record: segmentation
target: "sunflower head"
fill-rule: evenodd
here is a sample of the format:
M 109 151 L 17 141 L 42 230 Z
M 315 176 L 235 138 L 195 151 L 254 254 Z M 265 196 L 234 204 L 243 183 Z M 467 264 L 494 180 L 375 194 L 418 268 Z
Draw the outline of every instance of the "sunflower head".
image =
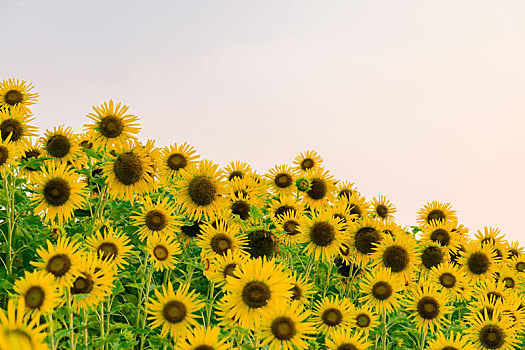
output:
M 17 79 L 8 79 L 0 82 L 0 108 L 11 108 L 15 107 L 22 108 L 26 108 L 26 106 L 31 105 L 35 103 L 38 96 L 38 94 L 30 91 L 35 87 L 30 83 L 26 83 L 25 81 Z

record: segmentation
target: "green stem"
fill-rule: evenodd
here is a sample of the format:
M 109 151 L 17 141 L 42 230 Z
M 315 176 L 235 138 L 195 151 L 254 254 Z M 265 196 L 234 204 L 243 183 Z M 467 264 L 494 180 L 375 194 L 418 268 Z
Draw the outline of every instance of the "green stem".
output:
M 84 327 L 85 325 L 84 334 L 84 344 L 86 349 L 88 349 L 88 314 L 86 309 L 83 309 Z
M 49 335 L 49 345 L 51 350 L 55 350 L 56 348 L 54 339 L 54 335 L 53 318 L 52 313 L 49 313 L 48 316 Z
M 385 309 L 383 312 L 383 349 L 386 350 L 387 348 L 387 314 Z
M 100 334 L 101 340 L 103 340 L 105 339 L 105 335 L 104 318 L 104 302 L 100 303 Z M 102 345 L 102 350 L 106 349 L 105 348 L 105 344 Z
M 154 269 L 151 265 L 150 268 L 148 275 L 146 289 L 145 298 L 144 302 L 148 300 L 151 282 L 152 277 Z M 144 316 L 142 320 L 142 327 L 140 328 L 144 329 L 146 325 L 147 316 L 147 312 L 145 306 L 144 308 Z M 144 349 L 145 341 L 145 337 L 143 334 L 141 337 L 141 343 L 140 350 Z
M 211 316 L 213 308 L 214 298 L 214 286 L 215 282 L 211 281 L 213 282 L 210 283 L 211 287 L 209 285 L 209 292 L 208 301 L 210 301 L 210 303 L 211 304 L 207 305 L 207 315 L 206 328 L 209 328 L 210 326 Z
M 69 312 L 69 320 L 70 340 L 70 349 L 75 350 L 76 346 L 75 342 L 74 325 L 74 316 L 72 308 L 72 304 L 71 295 L 69 288 L 66 287 L 65 290 L 66 293 Z
M 330 281 L 330 277 L 333 266 L 333 259 L 330 259 L 329 264 L 326 281 L 325 284 L 323 295 L 323 299 L 325 297 L 327 292 Z

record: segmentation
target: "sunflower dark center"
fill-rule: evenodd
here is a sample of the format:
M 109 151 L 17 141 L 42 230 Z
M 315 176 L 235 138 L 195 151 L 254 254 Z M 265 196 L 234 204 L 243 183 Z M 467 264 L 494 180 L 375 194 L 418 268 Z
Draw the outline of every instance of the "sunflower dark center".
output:
M 292 295 L 291 299 L 294 300 L 300 300 L 302 296 L 302 289 L 298 286 L 300 285 L 294 284 L 293 288 L 291 290 L 293 294 Z
M 10 140 L 14 142 L 18 141 L 22 136 L 24 130 L 22 124 L 17 120 L 11 118 L 3 121 L 0 125 L 0 132 L 2 140 L 6 140 L 11 133 L 11 137 Z
M 293 236 L 298 234 L 300 232 L 296 229 L 299 225 L 299 223 L 297 221 L 293 220 L 289 220 L 285 222 L 283 226 L 284 231 L 289 235 Z
M 214 202 L 217 195 L 217 188 L 213 181 L 209 178 L 205 176 L 195 176 L 190 182 L 188 188 L 188 193 L 192 201 L 196 204 L 200 206 L 205 206 L 209 205 Z
M 301 166 L 300 164 L 302 170 L 307 170 L 313 168 L 315 164 L 314 160 L 310 158 L 306 158 L 301 162 Z
M 277 243 L 275 238 L 272 232 L 267 231 L 263 230 L 257 230 L 248 234 L 248 252 L 252 258 L 265 257 L 271 257 L 277 249 Z
M 187 161 L 186 157 L 182 154 L 178 153 L 174 153 L 169 156 L 167 160 L 167 164 L 169 168 L 176 171 L 186 167 L 188 162 Z
M 386 248 L 383 254 L 383 262 L 385 266 L 391 268 L 392 271 L 397 273 L 405 270 L 408 265 L 409 261 L 409 255 L 407 251 L 403 247 L 395 245 L 396 246 L 390 246 Z
M 376 207 L 376 212 L 378 216 L 384 219 L 386 219 L 388 215 L 388 208 L 384 205 L 381 204 Z
M 362 215 L 362 210 L 358 205 L 352 204 L 349 211 L 351 215 L 356 215 L 357 217 L 361 217 Z
M 516 265 L 516 270 L 519 272 L 524 272 L 525 270 L 525 262 L 518 262 Z
M 363 227 L 358 230 L 355 235 L 355 246 L 357 250 L 363 254 L 369 254 L 376 250 L 376 245 L 381 239 L 380 233 L 376 229 L 372 227 Z
M 439 222 L 443 222 L 445 220 L 446 216 L 444 212 L 442 210 L 438 209 L 434 209 L 430 211 L 427 216 L 427 222 L 429 223 L 433 220 L 435 220 Z
M 4 146 L 0 146 L 0 165 L 2 165 L 7 161 L 9 157 L 9 153 L 8 149 Z
M 500 293 L 493 291 L 487 293 L 487 296 L 489 300 L 494 299 L 496 301 L 502 299 L 503 299 L 503 297 Z
M 76 294 L 86 294 L 90 293 L 93 289 L 94 285 L 94 283 L 90 275 L 88 274 L 84 274 L 84 276 L 77 277 L 77 278 L 74 282 L 72 287 L 71 288 L 71 293 L 75 295 Z
M 334 241 L 335 237 L 335 229 L 330 223 L 326 222 L 316 222 L 312 227 L 310 231 L 310 239 L 315 245 L 320 246 L 328 246 Z
M 431 240 L 440 243 L 441 246 L 447 246 L 450 242 L 450 236 L 448 232 L 446 230 L 442 229 L 435 229 L 431 234 Z
M 342 214 L 337 213 L 333 214 L 334 218 L 338 219 L 342 222 L 340 223 L 345 223 L 347 222 L 346 217 Z
M 36 309 L 40 307 L 41 307 L 44 302 L 45 298 L 45 293 L 43 289 L 39 286 L 31 286 L 27 291 L 24 297 L 25 304 L 31 309 Z
M 486 273 L 488 270 L 490 265 L 490 261 L 486 254 L 481 252 L 475 252 L 470 256 L 468 260 L 468 264 L 469 270 L 473 273 L 478 275 Z
M 517 257 L 521 254 L 520 253 L 517 249 L 513 248 L 509 249 L 509 258 Z
M 120 155 L 117 159 L 114 164 L 113 169 L 114 174 L 118 181 L 127 186 L 133 185 L 137 182 L 142 178 L 143 170 L 142 162 L 140 157 L 132 152 L 128 152 Z
M 253 308 L 261 308 L 267 304 L 271 297 L 271 292 L 268 286 L 264 282 L 256 281 L 251 281 L 246 284 L 243 289 L 242 293 L 242 297 L 244 302 L 248 307 Z
M 236 178 L 237 178 L 241 179 L 244 178 L 244 173 L 240 171 L 234 171 L 229 174 L 228 179 L 230 181 Z
M 158 245 L 154 247 L 153 252 L 154 255 L 157 260 L 162 261 L 166 260 L 168 258 L 169 254 L 168 250 L 165 246 L 161 245 Z
M 49 205 L 58 207 L 63 205 L 69 200 L 71 192 L 70 186 L 67 181 L 61 178 L 53 178 L 44 185 L 43 194 L 46 201 Z
M 446 346 L 441 349 L 442 350 L 460 350 L 455 347 L 451 346 L 450 346 Z
M 198 236 L 201 233 L 200 228 L 201 223 L 199 222 L 194 222 L 192 226 L 183 226 L 182 225 L 181 230 L 186 236 L 190 237 L 194 237 Z
M 146 215 L 145 221 L 146 225 L 150 230 L 155 231 L 160 231 L 164 229 L 166 227 L 167 223 L 167 219 L 165 215 L 165 214 L 158 210 L 150 210 Z
M 274 319 L 271 324 L 271 330 L 274 337 L 280 340 L 289 340 L 294 337 L 297 332 L 295 324 L 293 320 L 288 317 L 281 316 Z
M 282 188 L 286 188 L 292 185 L 293 184 L 293 180 L 291 176 L 289 174 L 285 173 L 281 173 L 277 175 L 276 175 L 274 179 L 274 182 L 277 187 Z
M 375 283 L 372 288 L 372 294 L 374 298 L 381 301 L 387 299 L 391 296 L 393 292 L 391 287 L 388 283 L 384 281 L 380 281 L 380 282 Z
M 322 314 L 322 321 L 328 326 L 333 327 L 338 325 L 342 322 L 343 316 L 340 310 L 336 308 L 327 308 Z
M 80 146 L 84 149 L 92 149 L 94 145 L 93 142 L 86 140 L 84 140 L 80 142 Z
M 10 105 L 12 106 L 17 104 L 23 101 L 23 95 L 20 91 L 16 90 L 9 90 L 9 91 L 5 93 L 4 98 L 5 103 Z
M 492 325 L 487 325 L 483 327 L 479 333 L 479 340 L 481 344 L 485 347 L 489 349 L 496 349 L 500 348 L 504 345 L 505 341 L 505 335 L 503 331 L 499 326 L 490 324 Z
M 446 273 L 441 274 L 439 277 L 440 284 L 444 286 L 446 288 L 453 288 L 456 284 L 456 278 L 453 274 L 445 272 Z
M 228 235 L 220 233 L 215 235 L 214 235 L 211 240 L 211 247 L 214 252 L 220 255 L 225 255 L 228 250 L 232 248 L 233 244 L 231 239 Z
M 234 271 L 237 266 L 237 264 L 235 263 L 231 263 L 229 264 L 228 264 L 224 267 L 223 272 L 224 277 L 229 276 L 236 278 L 238 278 L 234 275 Z
M 326 184 L 324 180 L 319 178 L 315 178 L 311 180 L 311 189 L 306 192 L 309 197 L 315 200 L 319 200 L 325 197 L 327 192 L 327 188 Z
M 65 275 L 71 268 L 71 261 L 67 255 L 63 254 L 58 254 L 51 257 L 46 266 L 46 270 L 50 273 L 54 275 L 55 277 L 59 278 Z
M 118 249 L 116 245 L 114 243 L 110 242 L 105 242 L 101 244 L 100 244 L 97 250 L 97 251 L 100 256 L 101 254 L 103 259 L 110 258 L 108 259 L 113 259 L 118 253 Z
M 428 246 L 430 247 L 425 248 L 421 256 L 421 259 L 423 264 L 427 269 L 431 269 L 431 268 L 436 266 L 443 262 L 444 256 L 442 250 L 438 247 L 432 246 Z
M 348 200 L 352 194 L 352 191 L 349 189 L 343 189 L 338 193 L 338 197 L 343 198 Z
M 242 220 L 246 220 L 250 217 L 250 213 L 251 205 L 247 202 L 242 200 L 238 200 L 233 203 L 231 207 L 232 213 L 238 215 Z
M 355 344 L 349 343 L 343 343 L 337 347 L 337 350 L 358 350 L 358 349 Z
M 369 315 L 363 313 L 356 316 L 356 323 L 358 327 L 363 328 L 365 328 L 369 326 L 371 322 Z
M 99 123 L 99 130 L 102 135 L 108 138 L 115 138 L 121 135 L 124 129 L 124 125 L 121 119 L 117 117 L 112 115 L 107 116 L 102 118 Z
M 436 318 L 439 314 L 440 307 L 439 306 L 438 302 L 432 297 L 425 296 L 420 301 L 419 299 L 417 306 L 417 310 L 420 316 L 424 319 L 428 320 Z
M 350 254 L 350 249 L 349 247 L 346 243 L 342 243 L 340 249 L 340 254 L 343 256 L 348 256 L 349 252 Z
M 66 136 L 62 135 L 55 135 L 50 137 L 46 144 L 46 149 L 52 157 L 61 158 L 65 156 L 70 152 L 71 146 L 71 142 Z
M 286 205 L 282 205 L 275 210 L 275 216 L 277 217 L 280 215 L 284 215 L 288 213 L 293 214 L 297 213 L 296 212 L 296 210 L 294 207 Z
M 515 287 L 515 283 L 514 279 L 510 277 L 507 277 L 503 279 L 504 283 L 506 288 L 513 288 Z
M 184 303 L 179 301 L 173 300 L 166 303 L 163 308 L 162 312 L 165 320 L 171 323 L 179 323 L 185 319 L 187 315 L 187 309 Z
M 206 345 L 199 345 L 192 349 L 195 350 L 215 350 L 216 348 L 212 347 L 214 346 Z

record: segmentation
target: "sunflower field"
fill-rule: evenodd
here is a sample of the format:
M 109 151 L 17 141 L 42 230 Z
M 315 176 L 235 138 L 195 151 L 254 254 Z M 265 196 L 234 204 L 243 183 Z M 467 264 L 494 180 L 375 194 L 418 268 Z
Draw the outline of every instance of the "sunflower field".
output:
M 38 98 L 32 84 L 15 79 L 0 81 L 0 322 L 0 350 L 51 349 L 171 349 L 184 350 L 273 349 L 328 349 L 332 350 L 405 349 L 456 350 L 525 349 L 525 254 L 518 242 L 508 242 L 498 229 L 487 227 L 472 234 L 459 220 L 451 204 L 433 201 L 420 208 L 415 226 L 403 227 L 395 223 L 396 208 L 384 195 L 367 200 L 353 182 L 336 180 L 323 166 L 323 159 L 314 151 L 303 152 L 288 164 L 277 165 L 260 175 L 245 162 L 233 161 L 223 168 L 199 155 L 193 147 L 185 142 L 157 148 L 152 140 L 140 143 L 138 120 L 124 104 L 108 101 L 87 111 L 84 133 L 75 134 L 69 126 L 59 126 L 38 135 L 30 107 Z

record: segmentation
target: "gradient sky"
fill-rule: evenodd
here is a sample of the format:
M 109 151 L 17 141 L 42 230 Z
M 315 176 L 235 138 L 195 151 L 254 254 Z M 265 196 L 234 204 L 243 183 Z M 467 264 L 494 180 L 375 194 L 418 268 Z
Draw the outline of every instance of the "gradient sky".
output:
M 141 117 L 141 139 L 155 138 L 158 146 L 187 141 L 204 157 L 224 166 L 231 160 L 246 161 L 262 173 L 277 164 L 292 163 L 294 156 L 313 148 L 325 159 L 325 166 L 337 179 L 354 181 L 366 198 L 385 194 L 397 207 L 397 223 L 414 226 L 418 209 L 431 200 L 450 202 L 464 225 L 473 233 L 485 226 L 499 227 L 509 240 L 518 240 L 525 246 L 522 200 L 525 196 L 525 1 L 518 1 L 218 1 L 2 1 L 0 79 L 18 78 L 33 82 L 41 97 L 33 109 L 40 132 L 65 123 L 80 133 L 92 106 L 113 98 L 131 107 L 129 112 Z

